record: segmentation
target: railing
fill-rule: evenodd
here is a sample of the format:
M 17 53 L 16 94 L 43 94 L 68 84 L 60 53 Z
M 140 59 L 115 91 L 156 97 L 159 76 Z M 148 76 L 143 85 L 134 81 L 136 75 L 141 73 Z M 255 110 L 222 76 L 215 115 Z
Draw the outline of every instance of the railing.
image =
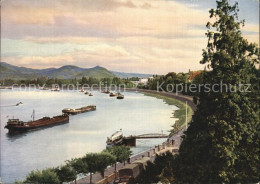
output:
M 154 138 L 167 138 L 170 136 L 166 134 L 155 133 L 151 133 L 149 134 L 145 134 L 134 136 L 128 136 L 130 137 L 138 139 Z

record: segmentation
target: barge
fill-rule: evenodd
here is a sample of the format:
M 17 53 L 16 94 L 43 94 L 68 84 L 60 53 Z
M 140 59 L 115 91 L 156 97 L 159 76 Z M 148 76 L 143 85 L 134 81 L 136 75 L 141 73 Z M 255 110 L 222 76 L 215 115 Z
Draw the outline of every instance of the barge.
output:
M 47 127 L 53 126 L 61 124 L 69 123 L 69 116 L 66 114 L 62 114 L 64 115 L 55 116 L 51 118 L 49 117 L 44 117 L 40 119 L 27 122 L 20 121 L 19 119 L 9 119 L 6 126 L 4 127 L 7 128 L 9 131 L 9 133 L 20 133 L 34 130 Z
M 66 114 L 73 115 L 79 114 L 82 113 L 96 110 L 96 106 L 95 105 L 91 105 L 89 106 L 83 107 L 75 109 L 67 108 L 63 109 L 62 112 Z

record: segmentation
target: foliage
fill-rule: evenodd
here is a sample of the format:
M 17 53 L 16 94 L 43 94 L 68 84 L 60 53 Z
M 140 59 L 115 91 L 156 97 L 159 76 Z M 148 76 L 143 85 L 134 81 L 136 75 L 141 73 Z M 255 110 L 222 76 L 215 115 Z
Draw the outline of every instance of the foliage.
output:
M 99 172 L 100 172 L 103 177 L 104 175 L 104 171 L 107 167 L 115 162 L 115 157 L 108 153 L 101 152 L 103 153 L 89 153 L 85 155 L 82 159 L 83 162 L 88 166 L 88 170 L 90 173 L 90 183 L 92 183 L 92 173 Z
M 163 90 L 169 92 L 181 92 L 182 94 L 194 96 L 198 96 L 199 86 L 200 83 L 201 85 L 202 78 L 206 71 L 190 71 L 187 73 L 182 73 L 182 72 L 177 74 L 174 72 L 169 72 L 168 74 L 160 76 L 154 76 L 153 78 L 149 78 L 148 80 L 148 84 L 145 86 L 141 84 L 138 87 L 138 88 L 154 90 Z M 191 90 L 190 86 L 192 85 L 194 86 Z
M 240 27 L 245 21 L 236 22 L 238 12 L 237 3 L 231 6 L 227 0 L 217 1 L 217 8 L 210 10 L 210 17 L 214 18 L 215 22 L 206 24 L 208 28 L 216 31 L 209 30 L 207 33 L 208 41 L 207 49 L 203 51 L 203 58 L 201 63 L 207 64 L 211 71 L 206 73 L 203 77 L 203 83 L 214 84 L 231 84 L 230 90 L 204 92 L 200 93 L 200 102 L 180 147 L 179 154 L 174 161 L 174 177 L 178 183 L 257 183 L 259 174 L 259 136 L 258 132 L 259 128 L 259 108 L 257 102 L 259 99 L 259 70 L 256 69 L 256 63 L 259 63 L 259 50 L 255 44 L 250 44 L 241 36 Z M 251 92 L 229 91 L 240 84 L 251 84 L 250 88 Z
M 113 146 L 109 148 L 108 149 L 103 151 L 103 152 L 107 152 L 114 156 L 115 156 L 116 160 L 115 158 L 115 171 L 117 170 L 116 167 L 116 162 L 124 162 L 125 165 L 125 161 L 127 161 L 130 157 L 132 154 L 132 150 L 131 152 L 130 147 L 126 146 Z
M 27 176 L 25 181 L 23 182 L 26 183 L 46 183 L 59 184 L 60 182 L 60 181 L 57 175 L 53 170 L 54 169 L 45 169 L 41 171 L 38 170 L 34 171 L 30 171 L 32 172 Z
M 102 177 L 104 177 L 104 172 L 106 168 L 114 163 L 115 163 L 116 159 L 116 157 L 112 155 L 111 154 L 106 152 L 103 152 L 98 154 L 97 167 L 97 171 L 101 173 Z
M 173 165 L 172 165 L 174 157 L 173 156 L 170 152 L 167 152 L 161 155 L 156 155 L 156 157 L 154 161 L 154 163 L 148 162 L 148 163 L 145 170 L 141 173 L 140 178 L 138 181 L 138 183 L 158 183 L 159 181 L 163 183 L 171 183 L 174 181 L 172 169 L 173 167 Z
M 130 149 L 130 147 L 126 146 L 113 146 L 104 151 L 102 152 L 108 152 L 112 154 L 112 155 L 116 157 L 116 162 L 121 162 L 125 161 L 129 159 L 132 153 Z
M 84 162 L 82 158 L 74 158 L 68 161 L 66 161 L 67 164 L 74 169 L 77 174 L 85 174 L 89 173 L 88 166 L 86 162 Z
M 75 180 L 76 180 L 77 176 L 77 174 L 75 170 L 71 167 L 69 166 L 71 165 L 65 165 L 58 167 L 54 169 L 54 170 L 58 177 L 61 183 L 65 182 L 69 182 Z
M 80 79 L 76 78 L 72 79 L 66 79 L 52 78 L 42 77 L 33 79 L 29 79 L 23 80 L 25 79 L 20 80 L 8 79 L 4 79 L 0 81 L 0 85 L 6 86 L 19 85 L 29 86 L 34 87 L 33 85 L 40 88 L 41 87 L 53 87 L 53 85 L 57 85 L 65 87 L 73 87 L 70 85 L 74 85 L 76 87 L 87 87 L 91 87 L 93 84 L 93 87 L 100 87 L 98 86 L 105 87 L 110 87 L 110 85 L 112 85 L 123 88 L 124 85 L 127 88 L 131 88 L 135 87 L 133 83 L 128 79 L 121 79 L 116 77 L 114 78 L 105 78 L 97 79 L 99 78 L 89 77 L 84 76 Z

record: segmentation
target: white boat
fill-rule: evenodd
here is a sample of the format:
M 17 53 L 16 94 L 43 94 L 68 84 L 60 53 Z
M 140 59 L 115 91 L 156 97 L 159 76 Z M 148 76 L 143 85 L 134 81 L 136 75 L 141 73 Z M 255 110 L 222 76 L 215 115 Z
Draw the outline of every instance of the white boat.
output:
M 52 89 L 50 90 L 52 91 L 59 91 L 61 90 L 57 87 Z
M 118 145 L 122 144 L 123 140 L 123 136 L 122 129 L 120 129 L 120 130 L 114 133 L 109 137 L 107 139 L 106 144 L 107 142 L 107 147 L 112 147 L 110 146 Z

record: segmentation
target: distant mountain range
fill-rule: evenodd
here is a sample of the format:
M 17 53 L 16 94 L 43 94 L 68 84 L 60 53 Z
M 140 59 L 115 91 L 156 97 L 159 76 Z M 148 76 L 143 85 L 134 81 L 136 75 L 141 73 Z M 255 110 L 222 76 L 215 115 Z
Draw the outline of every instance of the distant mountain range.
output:
M 76 66 L 70 65 L 66 65 L 59 68 L 36 69 L 34 69 L 23 67 L 18 67 L 1 61 L 0 66 L 0 79 L 34 79 L 38 77 L 44 77 L 55 78 L 64 79 L 81 78 L 82 76 L 98 78 L 98 79 L 105 78 L 114 78 L 112 77 L 129 78 L 133 77 L 146 78 L 152 76 L 151 74 L 126 73 L 120 72 L 110 71 L 103 67 L 98 66 L 91 68 L 81 68 Z

